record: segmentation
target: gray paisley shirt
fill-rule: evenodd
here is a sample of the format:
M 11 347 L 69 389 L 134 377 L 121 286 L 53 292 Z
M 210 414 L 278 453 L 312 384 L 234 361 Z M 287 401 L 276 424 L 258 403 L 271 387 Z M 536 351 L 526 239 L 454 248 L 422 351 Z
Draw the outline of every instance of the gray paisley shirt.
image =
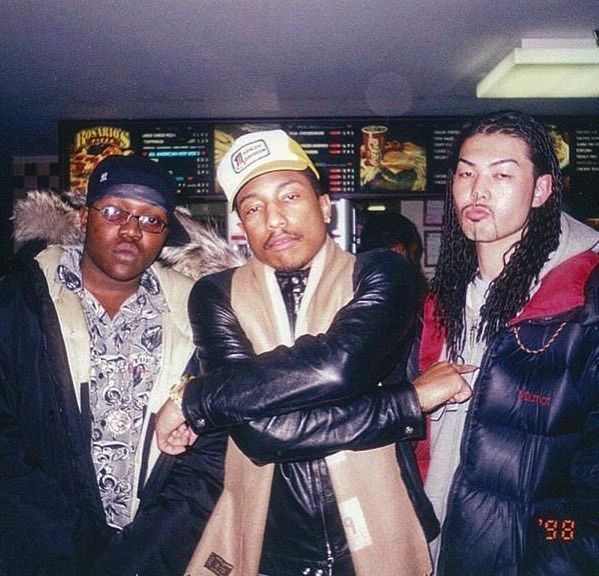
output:
M 162 341 L 162 315 L 168 308 L 156 275 L 148 269 L 143 273 L 137 292 L 127 299 L 114 317 L 110 318 L 97 299 L 82 286 L 80 264 L 82 253 L 81 248 L 72 248 L 65 251 L 56 272 L 58 281 L 80 298 L 90 336 L 90 350 L 91 370 L 89 386 L 89 404 L 91 419 L 91 453 L 108 525 L 121 529 L 132 520 L 133 488 L 135 484 L 135 461 L 150 394 L 160 368 Z

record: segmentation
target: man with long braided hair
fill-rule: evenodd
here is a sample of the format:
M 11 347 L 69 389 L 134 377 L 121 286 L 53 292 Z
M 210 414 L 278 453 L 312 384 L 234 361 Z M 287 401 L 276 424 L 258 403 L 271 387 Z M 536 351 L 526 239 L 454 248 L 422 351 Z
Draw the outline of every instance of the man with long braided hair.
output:
M 437 575 L 599 575 L 599 256 L 596 251 L 599 234 L 560 211 L 562 182 L 557 159 L 547 132 L 540 122 L 519 112 L 502 112 L 478 118 L 465 127 L 457 141 L 449 173 L 445 223 L 436 273 L 425 308 L 422 334 L 413 354 L 421 372 L 440 363 L 450 369 L 462 363 L 479 366 L 476 372 L 462 376 L 474 389 L 470 400 L 441 407 L 430 416 L 430 457 L 425 488 L 442 523 L 442 532 L 431 548 Z

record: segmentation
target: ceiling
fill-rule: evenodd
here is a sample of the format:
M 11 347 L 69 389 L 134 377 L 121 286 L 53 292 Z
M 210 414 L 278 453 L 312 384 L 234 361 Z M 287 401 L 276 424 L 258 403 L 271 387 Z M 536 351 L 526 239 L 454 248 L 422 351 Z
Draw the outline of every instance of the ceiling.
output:
M 395 0 L 128 0 L 0 0 L 0 113 L 2 148 L 15 155 L 57 154 L 57 123 L 58 119 L 337 116 L 465 115 L 508 106 L 539 114 L 599 114 L 597 99 L 545 100 L 476 100 L 476 82 L 524 38 L 591 38 L 599 23 L 598 0 L 555 1 Z

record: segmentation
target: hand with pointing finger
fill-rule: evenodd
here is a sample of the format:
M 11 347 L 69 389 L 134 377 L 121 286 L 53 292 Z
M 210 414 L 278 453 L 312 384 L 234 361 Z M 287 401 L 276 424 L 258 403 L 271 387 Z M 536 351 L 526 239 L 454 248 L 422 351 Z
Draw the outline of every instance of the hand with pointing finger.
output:
M 423 412 L 430 412 L 447 402 L 458 403 L 466 401 L 472 395 L 472 390 L 461 374 L 474 372 L 478 367 L 474 365 L 460 365 L 447 362 L 437 362 L 412 382 L 415 388 Z

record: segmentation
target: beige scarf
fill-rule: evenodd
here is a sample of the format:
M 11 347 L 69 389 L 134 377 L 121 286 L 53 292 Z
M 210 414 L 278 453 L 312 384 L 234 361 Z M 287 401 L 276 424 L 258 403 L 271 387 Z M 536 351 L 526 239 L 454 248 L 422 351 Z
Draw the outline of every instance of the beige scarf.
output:
M 425 537 L 408 495 L 397 465 L 394 445 L 361 452 L 341 452 L 326 459 L 357 576 L 425 576 L 432 571 Z M 185 573 L 190 576 L 255 576 L 258 572 L 269 501 L 274 465 L 257 466 L 246 457 L 230 438 L 225 459 L 224 489 Z M 293 341 L 282 297 L 272 270 L 253 259 L 234 273 L 231 298 L 233 308 L 256 353 L 268 351 L 281 344 L 292 345 Z M 296 335 L 325 333 L 336 314 L 353 296 L 352 275 L 355 258 L 337 247 L 329 238 L 324 247 L 314 259 L 306 288 L 298 313 Z

